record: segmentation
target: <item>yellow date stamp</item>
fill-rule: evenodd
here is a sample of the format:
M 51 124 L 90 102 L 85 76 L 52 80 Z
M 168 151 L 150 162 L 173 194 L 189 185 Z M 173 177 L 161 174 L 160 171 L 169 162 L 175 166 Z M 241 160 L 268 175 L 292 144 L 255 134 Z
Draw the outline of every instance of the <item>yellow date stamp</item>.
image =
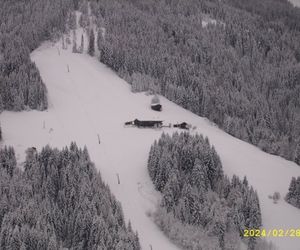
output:
M 247 238 L 252 237 L 299 237 L 300 239 L 300 228 L 295 228 L 297 229 L 244 229 L 243 232 L 243 237 Z

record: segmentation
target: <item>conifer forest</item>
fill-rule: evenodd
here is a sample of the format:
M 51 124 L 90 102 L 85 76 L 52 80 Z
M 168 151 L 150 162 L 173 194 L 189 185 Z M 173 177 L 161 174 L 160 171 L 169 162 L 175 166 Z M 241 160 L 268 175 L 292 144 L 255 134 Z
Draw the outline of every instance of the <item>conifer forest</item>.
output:
M 0 0 L 0 250 L 298 250 L 300 237 L 300 0 Z

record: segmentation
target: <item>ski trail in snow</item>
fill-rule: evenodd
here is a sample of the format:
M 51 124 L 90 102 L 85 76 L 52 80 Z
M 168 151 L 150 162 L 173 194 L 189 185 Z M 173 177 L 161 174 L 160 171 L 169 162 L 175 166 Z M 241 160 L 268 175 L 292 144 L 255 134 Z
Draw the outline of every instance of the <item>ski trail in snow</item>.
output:
M 154 206 L 154 208 L 157 204 L 158 206 L 158 200 L 156 196 L 150 191 L 152 190 L 146 190 L 146 189 L 142 183 L 140 182 L 138 182 L 137 185 L 138 190 L 141 196 L 145 199 L 151 202 Z
M 69 83 L 74 91 L 74 93 L 77 98 L 80 108 L 82 112 L 86 118 L 90 127 L 91 131 L 94 131 L 95 139 L 96 140 L 100 140 L 99 146 L 100 145 L 99 151 L 100 155 L 102 150 L 103 154 L 103 156 L 107 158 L 106 164 L 110 169 L 114 169 L 113 165 L 114 166 L 116 166 L 116 164 L 113 157 L 111 157 L 106 148 L 105 144 L 105 140 L 103 141 L 101 136 L 105 133 L 100 129 L 102 128 L 97 127 L 90 115 L 88 110 L 89 110 L 81 96 L 78 88 L 76 79 L 72 78 L 72 74 L 69 74 Z M 97 77 L 92 73 L 94 72 L 89 71 L 90 75 L 90 77 L 92 77 L 94 81 L 97 81 Z M 82 65 L 83 68 L 87 65 Z M 117 170 L 115 174 L 119 174 L 117 172 Z

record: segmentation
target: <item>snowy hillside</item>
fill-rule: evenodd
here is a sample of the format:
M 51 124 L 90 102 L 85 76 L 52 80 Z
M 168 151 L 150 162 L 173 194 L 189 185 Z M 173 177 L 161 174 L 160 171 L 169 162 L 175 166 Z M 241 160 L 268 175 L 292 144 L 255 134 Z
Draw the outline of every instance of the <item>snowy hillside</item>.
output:
M 79 146 L 87 145 L 92 160 L 101 172 L 104 180 L 108 183 L 112 191 L 121 202 L 125 213 L 125 218 L 131 221 L 134 229 L 138 231 L 143 249 L 164 250 L 176 248 L 159 230 L 147 215 L 147 211 L 153 210 L 159 196 L 154 189 L 147 172 L 146 164 L 150 146 L 163 132 L 172 132 L 177 129 L 165 128 L 160 130 L 148 129 L 125 128 L 123 124 L 136 118 L 157 119 L 164 120 L 165 124 L 185 121 L 198 128 L 191 133 L 201 133 L 208 136 L 221 158 L 225 172 L 229 175 L 236 174 L 241 177 L 246 175 L 250 184 L 256 188 L 260 198 L 264 228 L 269 229 L 284 229 L 299 228 L 300 210 L 293 207 L 281 199 L 276 205 L 268 196 L 276 191 L 280 192 L 282 198 L 286 194 L 292 176 L 300 176 L 300 167 L 279 157 L 266 154 L 253 146 L 228 135 L 206 120 L 187 111 L 161 97 L 163 111 L 159 113 L 150 109 L 151 96 L 131 93 L 129 85 L 121 79 L 113 72 L 94 58 L 80 54 L 74 54 L 69 50 L 61 50 L 61 43 L 54 44 L 46 43 L 32 53 L 32 59 L 37 65 L 49 92 L 49 110 L 45 112 L 34 111 L 17 113 L 11 112 L 3 112 L 0 116 L 5 144 L 14 146 L 20 163 L 24 160 L 26 148 L 33 146 L 39 149 L 48 143 L 52 146 L 63 147 L 72 141 L 76 141 Z M 294 250 L 299 249 L 299 238 L 269 238 L 283 250 Z M 121 180 L 118 185 L 117 174 Z M 100 145 L 98 139 L 98 134 L 100 139 Z
M 300 7 L 300 0 L 288 0 L 295 6 Z

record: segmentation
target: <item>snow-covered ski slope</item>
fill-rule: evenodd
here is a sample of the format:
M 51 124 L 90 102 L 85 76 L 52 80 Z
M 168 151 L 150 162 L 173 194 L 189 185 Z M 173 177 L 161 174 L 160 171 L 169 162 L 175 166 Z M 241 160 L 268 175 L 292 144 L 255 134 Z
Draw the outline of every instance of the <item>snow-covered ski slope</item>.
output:
M 151 96 L 147 96 L 143 93 L 135 94 L 131 93 L 129 85 L 104 65 L 87 55 L 72 53 L 68 50 L 61 50 L 61 43 L 54 44 L 46 43 L 32 53 L 32 59 L 37 64 L 42 77 L 48 88 L 49 104 L 49 110 L 44 112 L 32 111 L 25 111 L 20 113 L 10 112 L 3 112 L 0 117 L 4 138 L 4 144 L 14 146 L 20 163 L 24 160 L 26 148 L 33 146 L 39 150 L 47 144 L 61 148 L 75 140 L 79 146 L 87 145 L 92 160 L 101 172 L 104 180 L 108 183 L 112 191 L 121 202 L 123 207 L 126 219 L 131 221 L 134 229 L 138 231 L 143 249 L 164 250 L 171 250 L 178 249 L 159 230 L 147 215 L 147 211 L 153 210 L 159 195 L 154 189 L 147 172 L 146 164 L 150 146 L 163 132 L 171 133 L 177 130 L 172 128 L 152 129 L 124 128 L 123 123 L 135 118 L 144 119 L 162 119 L 166 124 L 185 121 L 198 128 L 190 133 L 201 133 L 208 137 L 215 147 L 221 158 L 225 172 L 229 175 L 235 174 L 241 177 L 246 175 L 250 183 L 257 189 L 260 198 L 264 228 L 269 229 L 285 229 L 300 228 L 300 210 L 289 205 L 281 199 L 278 204 L 274 204 L 267 196 L 278 190 L 282 197 L 286 194 L 292 176 L 300 176 L 300 167 L 293 163 L 276 156 L 269 155 L 249 144 L 239 140 L 225 133 L 205 119 L 195 115 L 165 99 L 161 98 L 163 112 L 157 112 L 150 109 Z M 282 237 L 270 238 L 281 250 L 300 250 L 300 238 Z M 117 180 L 117 173 L 120 179 L 120 185 Z M 100 139 L 100 145 L 98 139 L 98 134 Z

